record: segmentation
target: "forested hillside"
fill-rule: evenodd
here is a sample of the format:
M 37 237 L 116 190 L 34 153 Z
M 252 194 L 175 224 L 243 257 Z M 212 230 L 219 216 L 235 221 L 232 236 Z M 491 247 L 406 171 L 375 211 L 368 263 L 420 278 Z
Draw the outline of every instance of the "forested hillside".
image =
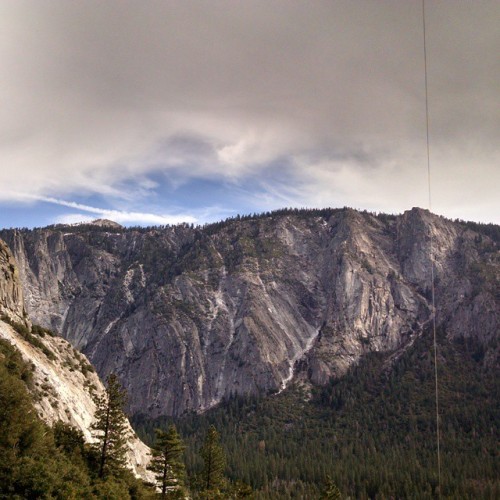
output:
M 27 389 L 32 389 L 33 379 L 33 366 L 25 362 L 16 348 L 4 339 L 0 339 L 0 498 L 35 499 L 56 499 L 61 500 L 89 498 L 103 498 L 119 500 L 132 498 L 137 499 L 153 498 L 153 491 L 149 489 L 127 469 L 123 468 L 118 472 L 104 477 L 99 477 L 96 456 L 92 448 L 85 444 L 83 433 L 68 425 L 60 422 L 51 427 L 46 424 L 36 415 L 32 393 Z
M 198 453 L 202 438 L 212 423 L 220 431 L 228 459 L 228 475 L 243 479 L 256 489 L 256 499 L 319 498 L 329 475 L 346 498 L 436 498 L 437 478 L 433 358 L 431 336 L 426 333 L 398 361 L 392 362 L 385 354 L 370 354 L 344 377 L 321 389 L 310 390 L 310 386 L 299 383 L 281 394 L 264 399 L 234 398 L 228 403 L 202 415 L 192 415 L 174 420 L 188 447 L 186 455 L 188 470 L 192 474 L 200 470 L 201 464 Z M 442 495 L 447 498 L 494 499 L 500 496 L 499 422 L 500 374 L 498 359 L 490 360 L 490 368 L 484 368 L 485 347 L 473 341 L 463 342 L 446 340 L 444 332 L 440 332 L 438 349 L 441 407 Z M 136 417 L 135 426 L 144 439 L 151 439 L 153 427 L 168 425 L 169 419 L 150 420 Z

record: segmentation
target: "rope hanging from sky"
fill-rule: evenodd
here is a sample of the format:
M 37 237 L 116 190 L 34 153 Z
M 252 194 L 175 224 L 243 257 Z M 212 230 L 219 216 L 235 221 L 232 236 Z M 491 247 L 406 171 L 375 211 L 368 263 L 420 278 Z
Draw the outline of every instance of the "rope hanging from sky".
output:
M 434 274 L 433 245 L 433 237 L 432 228 L 430 228 L 430 239 L 429 256 L 431 275 L 431 290 L 433 338 L 434 362 L 435 388 L 436 427 L 438 485 L 438 497 L 441 497 L 441 468 L 440 445 L 440 430 L 439 407 L 438 372 L 437 342 L 436 337 L 436 318 L 435 297 Z M 428 207 L 430 212 L 432 209 L 431 186 L 431 170 L 430 153 L 429 130 L 428 82 L 427 73 L 427 58 L 425 10 L 425 0 L 422 0 L 423 41 L 424 62 L 425 84 L 425 105 L 426 127 L 427 166 L 428 188 Z

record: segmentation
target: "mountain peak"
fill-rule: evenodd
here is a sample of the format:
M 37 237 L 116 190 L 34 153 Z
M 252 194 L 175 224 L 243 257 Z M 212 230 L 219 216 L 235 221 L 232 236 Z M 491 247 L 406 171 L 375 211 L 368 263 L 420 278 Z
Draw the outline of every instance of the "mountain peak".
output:
M 109 227 L 117 229 L 121 229 L 124 227 L 123 226 L 113 221 L 108 219 L 104 219 L 100 218 L 101 219 L 96 219 L 89 223 L 88 224 L 97 226 L 102 227 Z

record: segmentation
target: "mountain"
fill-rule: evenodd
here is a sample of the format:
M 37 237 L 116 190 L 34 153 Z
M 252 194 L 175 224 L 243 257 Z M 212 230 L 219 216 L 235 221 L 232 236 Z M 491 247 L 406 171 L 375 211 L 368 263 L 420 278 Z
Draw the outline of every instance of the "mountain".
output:
M 431 251 L 435 277 L 436 324 L 451 339 L 473 339 L 485 347 L 484 365 L 497 363 L 500 270 L 498 226 L 451 221 L 416 207 L 399 216 L 377 215 L 350 209 L 284 210 L 259 216 L 241 217 L 203 227 L 181 226 L 127 229 L 107 223 L 0 231 L 17 260 L 28 313 L 34 322 L 55 330 L 89 357 L 102 378 L 115 371 L 130 394 L 129 412 L 178 416 L 189 410 L 203 411 L 236 394 L 259 395 L 280 392 L 296 376 L 321 386 L 342 375 L 371 352 L 389 353 L 396 360 L 429 328 L 432 317 Z
M 340 490 L 342 498 L 376 499 L 381 498 L 437 498 L 436 427 L 433 334 L 432 328 L 425 331 L 396 359 L 389 353 L 371 353 L 365 356 L 343 376 L 322 387 L 310 387 L 301 380 L 294 381 L 286 391 L 271 397 L 236 397 L 201 414 L 189 414 L 178 418 L 135 416 L 133 426 L 146 442 L 152 442 L 155 428 L 165 428 L 174 422 L 187 444 L 186 465 L 191 477 L 202 470 L 198 454 L 210 425 L 217 427 L 227 457 L 229 477 L 234 481 L 240 479 L 251 485 L 259 499 L 322 498 L 326 478 L 330 477 Z M 498 443 L 500 432 L 500 363 L 484 365 L 485 346 L 473 339 L 448 339 L 443 331 L 437 330 L 440 406 L 441 498 L 471 499 L 500 499 L 500 457 Z
M 105 388 L 86 357 L 78 352 L 65 340 L 39 327 L 32 327 L 24 306 L 22 289 L 19 280 L 19 275 L 14 258 L 4 242 L 0 240 L 0 338 L 15 347 L 25 363 L 30 366 L 30 382 L 29 387 L 37 414 L 46 423 L 52 425 L 59 421 L 69 424 L 83 433 L 84 438 L 88 443 L 93 440 L 90 427 L 93 421 L 96 407 L 93 399 L 93 395 L 103 395 Z M 130 469 L 138 476 L 151 480 L 152 476 L 146 469 L 149 459 L 149 448 L 137 438 L 129 426 L 130 438 L 128 442 L 127 462 Z
M 4 242 L 0 241 L 0 315 L 3 315 L 28 327 L 27 314 L 24 305 L 22 286 L 19 277 L 19 273 L 14 259 L 10 251 Z

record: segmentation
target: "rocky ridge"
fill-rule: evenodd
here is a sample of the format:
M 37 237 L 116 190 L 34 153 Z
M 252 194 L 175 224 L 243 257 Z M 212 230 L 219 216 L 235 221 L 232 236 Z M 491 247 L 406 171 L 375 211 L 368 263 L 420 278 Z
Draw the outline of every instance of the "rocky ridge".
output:
M 31 365 L 33 377 L 32 391 L 35 407 L 39 416 L 50 425 L 60 420 L 79 429 L 87 442 L 92 442 L 91 425 L 94 419 L 95 407 L 93 396 L 104 394 L 105 388 L 86 357 L 77 351 L 63 338 L 42 333 L 29 333 L 30 325 L 27 320 L 22 298 L 22 292 L 14 260 L 5 244 L 0 240 L 0 294 L 2 321 L 0 318 L 0 337 L 15 346 L 25 361 Z M 149 448 L 137 438 L 129 425 L 127 462 L 135 474 L 147 480 L 152 480 L 152 474 L 145 469 L 149 461 Z M 18 327 L 14 328 L 9 322 Z M 26 334 L 22 335 L 21 328 Z
M 18 271 L 14 258 L 9 249 L 4 243 L 0 241 L 0 315 L 4 315 L 15 321 L 28 326 L 27 314 L 24 307 L 23 293 Z
M 184 225 L 161 228 L 123 228 L 111 226 L 52 227 L 28 231 L 10 230 L 0 231 L 18 261 L 28 312 L 37 323 L 55 329 L 90 358 L 101 376 L 116 372 L 129 392 L 131 413 L 145 412 L 152 416 L 205 410 L 232 394 L 265 394 L 282 390 L 297 373 L 316 384 L 326 383 L 330 377 L 341 375 L 364 354 L 374 351 L 399 353 L 427 330 L 432 317 L 430 247 L 435 271 L 436 321 L 449 337 L 476 337 L 488 347 L 498 335 L 500 261 L 497 240 L 477 227 L 448 220 L 421 209 L 413 209 L 400 216 L 378 216 L 349 209 L 348 210 L 282 211 L 258 217 L 240 218 L 198 229 Z M 486 355 L 485 363 L 496 358 L 494 353 Z

